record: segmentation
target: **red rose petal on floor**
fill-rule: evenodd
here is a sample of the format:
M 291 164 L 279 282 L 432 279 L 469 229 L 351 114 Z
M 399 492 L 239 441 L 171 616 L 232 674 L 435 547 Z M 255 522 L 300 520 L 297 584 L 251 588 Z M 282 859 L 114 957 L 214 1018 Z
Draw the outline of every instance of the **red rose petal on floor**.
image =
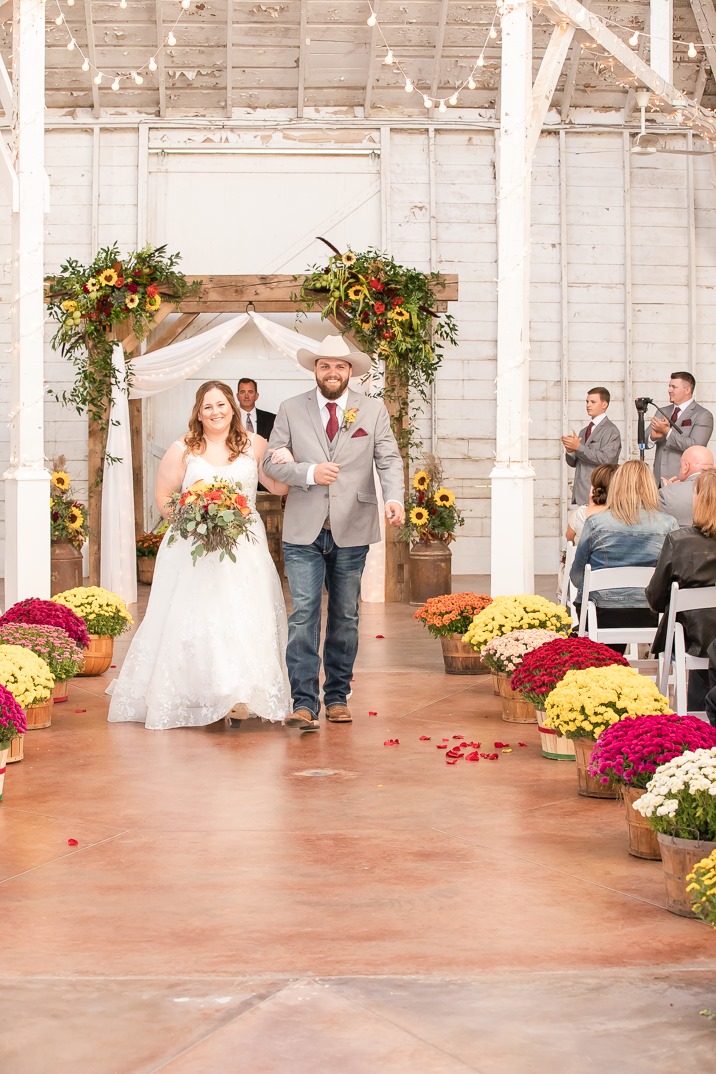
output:
M 449 742 L 449 739 L 444 737 L 442 739 L 443 742 Z
M 438 744 L 437 743 L 436 748 L 443 750 L 447 750 L 448 748 L 446 744 L 442 743 L 443 744 Z
M 73 838 L 68 838 L 67 842 L 69 846 L 77 846 L 78 844 L 78 840 Z
M 510 744 L 505 742 L 497 741 L 496 740 L 493 744 L 496 749 L 508 748 Z
M 377 711 L 369 711 L 368 714 L 370 716 L 376 716 L 378 715 Z
M 378 634 L 377 636 L 376 634 L 376 639 L 384 639 L 384 635 L 380 634 Z
M 463 742 L 460 742 L 460 748 L 468 748 L 471 744 L 465 741 L 461 741 Z
M 499 754 L 493 753 L 488 755 L 488 759 L 492 760 L 496 760 L 499 758 Z
M 395 746 L 399 745 L 399 739 L 391 739 L 384 741 L 384 746 Z
M 486 753 L 480 753 L 480 757 L 481 757 L 484 759 L 488 759 L 490 755 Z
M 419 741 L 429 741 L 431 740 L 430 736 L 427 736 L 423 735 L 419 737 Z
M 475 752 L 468 753 L 465 758 L 468 761 L 479 761 L 479 754 L 476 750 Z
M 110 665 L 110 668 L 115 669 L 116 669 L 117 665 Z
M 446 763 L 450 765 L 453 765 L 457 763 L 458 759 L 459 758 L 450 758 L 447 754 L 446 757 Z
M 527 745 L 526 743 L 522 742 L 518 742 L 518 746 L 522 747 L 526 747 Z
M 79 709 L 73 710 L 77 713 L 85 713 L 87 710 L 83 708 L 84 709 Z
M 455 734 L 451 737 L 454 739 L 463 739 L 464 737 L 464 735 L 460 734 Z
M 446 757 L 452 757 L 459 758 L 463 756 L 463 752 L 457 749 L 458 748 L 453 748 L 447 752 Z

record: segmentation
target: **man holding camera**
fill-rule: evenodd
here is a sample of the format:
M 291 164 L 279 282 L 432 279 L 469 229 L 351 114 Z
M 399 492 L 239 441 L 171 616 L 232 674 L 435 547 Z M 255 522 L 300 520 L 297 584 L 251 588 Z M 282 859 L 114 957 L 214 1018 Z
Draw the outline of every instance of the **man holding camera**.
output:
M 572 498 L 572 504 L 581 505 L 588 503 L 591 489 L 591 473 L 598 465 L 618 463 L 621 447 L 621 437 L 617 426 L 605 416 L 610 402 L 610 393 L 605 387 L 596 387 L 589 390 L 586 399 L 586 409 L 590 422 L 578 435 L 573 431 L 561 438 L 565 451 L 565 460 L 569 466 L 575 469 Z
M 707 446 L 713 432 L 714 420 L 712 413 L 692 399 L 696 380 L 690 372 L 679 371 L 671 374 L 668 386 L 670 405 L 657 412 L 652 419 L 649 434 L 646 440 L 646 448 L 655 447 L 654 476 L 659 487 L 663 481 L 679 476 L 682 455 L 686 449 L 696 445 Z

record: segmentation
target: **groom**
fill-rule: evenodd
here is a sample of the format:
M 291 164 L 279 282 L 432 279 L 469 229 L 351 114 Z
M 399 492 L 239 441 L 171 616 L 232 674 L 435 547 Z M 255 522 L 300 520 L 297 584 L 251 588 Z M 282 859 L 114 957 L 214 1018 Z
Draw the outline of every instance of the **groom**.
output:
M 298 350 L 298 363 L 315 373 L 317 387 L 280 405 L 263 466 L 268 476 L 291 485 L 286 504 L 283 528 L 284 559 L 293 606 L 289 621 L 287 660 L 294 710 L 284 723 L 304 731 L 318 730 L 321 615 L 321 602 L 324 583 L 328 594 L 328 613 L 323 655 L 325 679 L 323 693 L 327 721 L 339 723 L 353 720 L 346 703 L 358 646 L 358 608 L 361 579 L 369 544 L 381 540 L 374 472 L 375 463 L 383 493 L 386 519 L 393 526 L 401 525 L 405 518 L 403 463 L 390 426 L 388 413 L 382 401 L 352 391 L 348 388 L 350 376 L 362 376 L 370 371 L 370 357 L 351 350 L 341 336 L 328 336 L 313 349 Z

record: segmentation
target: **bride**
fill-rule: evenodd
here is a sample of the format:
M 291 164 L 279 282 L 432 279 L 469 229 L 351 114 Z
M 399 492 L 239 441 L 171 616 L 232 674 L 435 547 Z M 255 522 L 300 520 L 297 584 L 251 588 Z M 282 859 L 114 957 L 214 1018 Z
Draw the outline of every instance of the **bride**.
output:
M 158 553 L 151 593 L 144 619 L 133 639 L 119 675 L 107 689 L 111 696 L 109 722 L 140 721 L 149 729 L 207 725 L 224 718 L 235 705 L 244 703 L 252 714 L 271 721 L 282 721 L 292 707 L 285 664 L 286 616 L 281 586 L 269 552 L 263 523 L 255 510 L 257 483 L 282 496 L 288 488 L 264 475 L 262 464 L 267 444 L 263 437 L 245 432 L 231 389 L 221 381 L 208 381 L 198 389 L 186 436 L 172 444 L 160 464 L 156 485 L 156 503 L 164 518 L 169 517 L 169 497 L 200 479 L 223 478 L 239 482 L 254 512 L 251 529 L 256 540 L 242 538 L 235 550 L 236 562 L 212 552 L 192 561 L 190 543 L 178 536 L 170 546 L 166 535 Z

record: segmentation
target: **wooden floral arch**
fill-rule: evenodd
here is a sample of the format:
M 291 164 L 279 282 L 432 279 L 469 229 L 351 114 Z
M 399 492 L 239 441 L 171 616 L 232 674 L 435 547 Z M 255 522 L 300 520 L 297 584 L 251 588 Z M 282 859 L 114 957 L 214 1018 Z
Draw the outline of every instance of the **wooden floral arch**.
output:
M 164 301 L 155 314 L 145 353 L 167 346 L 176 340 L 203 313 L 241 313 L 251 302 L 258 313 L 300 312 L 306 305 L 297 297 L 303 277 L 290 275 L 213 275 L 201 278 L 203 286 L 200 296 L 188 295 L 177 305 Z M 406 602 L 409 598 L 407 571 L 407 546 L 397 541 L 395 531 L 389 528 L 386 534 L 385 597 L 387 602 Z M 144 500 L 144 451 L 141 400 L 129 400 L 135 508 L 135 527 L 138 534 L 144 530 L 143 506 Z M 100 583 L 101 490 L 90 481 L 89 508 L 89 523 L 91 531 L 89 565 L 91 585 Z M 94 422 L 90 420 L 88 434 L 88 471 L 90 475 L 101 469 L 106 433 Z M 435 303 L 437 312 L 446 312 L 448 303 L 458 299 L 458 276 L 451 274 L 441 276 L 440 296 Z M 117 334 L 129 359 L 141 342 L 132 331 L 125 335 Z M 179 313 L 178 317 L 168 324 L 162 324 L 171 313 Z M 190 284 L 199 278 L 189 276 L 186 281 Z

